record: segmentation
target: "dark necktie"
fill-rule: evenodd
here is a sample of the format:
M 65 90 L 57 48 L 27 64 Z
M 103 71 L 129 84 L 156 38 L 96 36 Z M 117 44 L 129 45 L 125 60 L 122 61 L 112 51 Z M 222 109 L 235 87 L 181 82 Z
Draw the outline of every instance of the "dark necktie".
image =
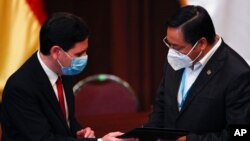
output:
M 61 77 L 58 77 L 57 81 L 56 82 L 57 89 L 58 95 L 59 104 L 62 111 L 65 119 L 66 119 L 66 113 L 65 104 L 64 100 L 65 102 L 64 98 L 63 89 Z

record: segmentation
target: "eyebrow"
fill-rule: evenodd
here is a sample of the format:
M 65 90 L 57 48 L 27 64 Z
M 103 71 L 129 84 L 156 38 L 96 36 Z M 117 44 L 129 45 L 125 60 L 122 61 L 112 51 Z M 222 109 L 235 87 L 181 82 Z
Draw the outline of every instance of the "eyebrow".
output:
M 87 50 L 88 49 L 84 50 L 78 53 L 75 54 L 78 56 L 80 56 L 84 54 Z
M 180 46 L 174 43 L 169 42 L 167 35 L 166 38 L 167 43 L 168 43 L 173 46 Z
M 166 39 L 170 46 L 172 46 L 172 48 L 177 50 L 181 50 L 182 48 L 181 47 L 183 46 L 173 43 L 169 42 L 168 38 L 167 37 L 166 35 Z

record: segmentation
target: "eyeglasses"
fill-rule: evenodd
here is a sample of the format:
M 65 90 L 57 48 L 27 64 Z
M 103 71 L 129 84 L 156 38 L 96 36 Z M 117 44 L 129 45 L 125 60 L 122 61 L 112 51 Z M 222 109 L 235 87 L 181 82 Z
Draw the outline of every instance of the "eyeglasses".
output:
M 184 46 L 184 48 L 179 46 L 175 46 L 169 43 L 168 44 L 167 37 L 164 37 L 163 40 L 164 44 L 169 48 L 179 52 L 185 48 Z M 193 46 L 191 50 L 192 50 L 196 47 L 199 42 L 199 39 Z
M 167 37 L 164 37 L 163 40 L 164 43 L 167 47 L 178 51 L 179 49 L 180 51 L 181 47 L 175 46 L 169 43 L 168 44 Z

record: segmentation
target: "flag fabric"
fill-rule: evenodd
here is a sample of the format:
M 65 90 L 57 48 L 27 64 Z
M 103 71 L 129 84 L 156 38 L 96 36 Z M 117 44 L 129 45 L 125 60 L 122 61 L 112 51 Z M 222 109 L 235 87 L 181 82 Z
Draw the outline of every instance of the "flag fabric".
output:
M 42 24 L 46 18 L 42 0 L 0 0 L 0 57 L 1 61 L 0 66 L 0 102 L 3 89 L 7 80 L 9 76 L 21 66 L 28 57 L 38 49 L 39 45 L 39 32 Z
M 247 6 L 250 5 L 250 1 L 248 0 L 180 0 L 182 6 L 185 5 L 199 5 L 203 7 L 208 11 L 211 16 L 214 23 L 216 32 L 223 38 L 223 40 L 237 52 L 250 64 L 250 48 L 248 44 L 248 42 L 250 39 L 249 35 L 250 31 L 250 15 L 248 15 L 250 12 L 250 8 Z

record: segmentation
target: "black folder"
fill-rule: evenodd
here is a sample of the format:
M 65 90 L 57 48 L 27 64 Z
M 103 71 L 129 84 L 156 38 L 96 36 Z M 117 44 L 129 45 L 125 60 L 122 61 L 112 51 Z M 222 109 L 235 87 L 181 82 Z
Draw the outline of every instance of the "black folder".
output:
M 182 136 L 184 136 L 188 134 L 189 132 L 185 130 L 176 129 L 162 128 L 136 128 L 120 136 L 117 137 L 120 138 L 140 138 L 138 139 L 148 141 L 152 141 L 160 139 L 165 140 L 174 140 Z

